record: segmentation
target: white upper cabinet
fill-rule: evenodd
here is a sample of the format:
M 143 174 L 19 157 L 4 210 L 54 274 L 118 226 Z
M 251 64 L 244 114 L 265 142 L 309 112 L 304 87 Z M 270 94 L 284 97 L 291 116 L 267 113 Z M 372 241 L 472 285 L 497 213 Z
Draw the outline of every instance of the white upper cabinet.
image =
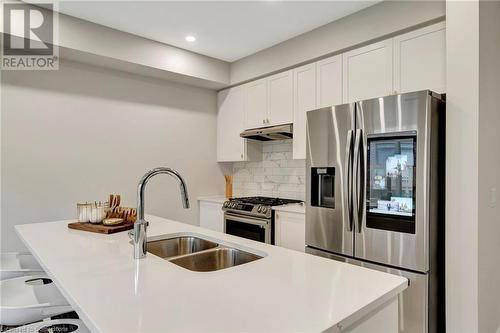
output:
M 218 161 L 230 161 L 255 160 L 261 158 L 261 146 L 239 137 L 242 130 L 284 124 L 293 122 L 294 129 L 293 148 L 293 159 L 306 159 L 306 111 L 394 94 L 428 89 L 440 93 L 446 92 L 446 44 L 445 21 L 338 55 L 251 82 L 219 93 L 218 142 Z
M 264 78 L 247 84 L 243 86 L 246 92 L 246 120 L 245 127 L 246 129 L 253 128 L 263 127 L 267 125 L 268 113 L 268 78 Z
M 427 89 L 440 93 L 446 92 L 446 40 L 445 23 L 441 22 L 427 27 L 398 36 L 394 38 L 394 83 L 395 89 L 398 93 L 402 93 Z
M 316 108 L 316 64 L 313 63 L 297 68 L 293 70 L 293 92 L 294 102 L 293 139 L 293 159 L 306 159 L 306 112 Z
M 268 77 L 268 95 L 269 101 L 268 116 L 266 119 L 267 125 L 276 125 L 290 123 L 293 121 L 293 70 L 284 72 Z
M 317 108 L 325 107 L 342 104 L 343 103 L 342 88 L 342 55 L 338 55 L 320 61 L 316 63 L 317 97 Z
M 244 85 L 246 92 L 246 121 L 245 128 L 256 128 L 289 123 L 293 122 L 293 72 L 292 70 L 281 73 L 249 83 Z
M 245 91 L 241 86 L 218 92 L 217 144 L 217 161 L 240 161 L 245 159 L 245 140 L 239 136 L 244 127 L 245 117 Z
M 392 39 L 387 40 L 356 49 L 343 54 L 343 102 L 348 103 L 381 96 L 385 96 L 393 93 L 393 48 Z

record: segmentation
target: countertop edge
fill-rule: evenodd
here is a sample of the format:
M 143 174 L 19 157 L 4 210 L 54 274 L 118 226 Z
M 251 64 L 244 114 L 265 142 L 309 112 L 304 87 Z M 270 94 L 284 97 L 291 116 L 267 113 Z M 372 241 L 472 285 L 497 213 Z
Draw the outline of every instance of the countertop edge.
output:
M 401 282 L 398 286 L 387 292 L 374 301 L 358 309 L 350 315 L 330 323 L 324 330 L 330 332 L 342 331 L 341 327 L 346 327 L 355 323 L 390 300 L 391 300 L 408 287 L 408 280 Z M 80 317 L 81 320 L 86 324 L 88 329 L 92 332 L 100 332 L 100 331 L 90 317 L 82 309 L 75 300 L 61 285 L 57 278 L 47 269 L 47 265 L 42 261 L 40 257 L 22 236 L 22 230 L 24 226 L 28 227 L 32 224 L 15 225 L 15 231 L 25 246 L 26 246 L 48 275 L 58 287 L 60 291 Z M 55 222 L 71 222 L 69 219 Z M 171 221 L 171 220 L 158 217 L 160 219 L 167 221 Z
M 71 296 L 67 292 L 61 285 L 57 278 L 50 272 L 45 264 L 38 255 L 33 249 L 25 240 L 22 236 L 20 232 L 19 227 L 31 224 L 22 224 L 20 225 L 16 225 L 15 228 L 16 233 L 23 243 L 41 266 L 45 273 L 53 282 L 58 288 L 57 288 L 78 315 L 79 317 L 90 331 L 96 333 L 100 332 L 89 316 L 84 312 Z M 69 220 L 65 222 L 73 222 Z
M 287 212 L 299 214 L 305 214 L 305 204 L 303 203 L 292 203 L 294 204 L 290 204 L 279 206 L 273 206 L 272 209 L 276 211 Z
M 329 328 L 326 328 L 324 332 L 339 332 L 343 331 L 343 328 L 347 328 L 359 321 L 369 314 L 378 309 L 382 306 L 390 301 L 408 287 L 408 281 L 400 283 L 400 285 L 391 291 L 385 294 L 378 299 L 371 303 L 363 307 L 359 308 L 356 312 L 349 316 L 343 319 L 338 322 L 333 323 Z
M 198 201 L 208 202 L 224 204 L 223 203 L 228 200 L 223 196 L 222 195 L 220 196 L 214 195 L 216 196 L 206 196 L 198 197 L 197 200 Z

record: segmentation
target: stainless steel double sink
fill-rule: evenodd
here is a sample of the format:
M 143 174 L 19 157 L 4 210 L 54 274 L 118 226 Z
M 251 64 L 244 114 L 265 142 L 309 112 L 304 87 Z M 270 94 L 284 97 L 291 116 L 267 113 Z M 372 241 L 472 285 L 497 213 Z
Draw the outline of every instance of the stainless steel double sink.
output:
M 262 256 L 224 245 L 204 239 L 189 235 L 189 236 L 168 237 L 168 234 L 166 238 L 147 241 L 147 252 L 167 260 L 177 265 L 192 271 L 203 272 L 215 271 L 248 263 L 262 258 Z

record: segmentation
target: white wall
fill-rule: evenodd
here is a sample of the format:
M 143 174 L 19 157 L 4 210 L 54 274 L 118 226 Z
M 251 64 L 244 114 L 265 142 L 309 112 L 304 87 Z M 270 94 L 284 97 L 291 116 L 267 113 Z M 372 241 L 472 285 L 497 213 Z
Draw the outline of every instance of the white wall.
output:
M 478 161 L 479 75 L 479 16 L 477 2 L 448 1 L 446 6 L 447 22 L 447 97 L 446 196 L 446 288 L 447 332 L 477 332 L 478 308 L 477 279 L 478 233 L 477 229 L 478 217 Z
M 500 184 L 498 169 L 500 162 L 500 99 L 498 93 L 500 89 L 500 2 L 476 1 L 448 1 L 446 6 L 447 34 L 447 147 L 446 262 L 447 332 L 500 332 L 500 289 L 497 284 L 500 279 L 500 209 L 496 192 Z
M 309 62 L 316 58 L 339 52 L 376 39 L 391 35 L 406 29 L 438 20 L 443 20 L 445 15 L 445 1 L 385 1 L 353 14 L 283 42 L 232 63 L 230 70 L 230 81 L 232 85 L 280 70 L 297 65 L 304 62 Z
M 498 285 L 500 278 L 500 175 L 500 54 L 500 1 L 479 1 L 479 29 L 480 35 L 479 66 L 479 106 L 480 110 L 479 119 L 479 190 L 478 211 L 479 215 L 478 238 L 478 260 L 479 332 L 500 332 L 500 289 Z M 492 195 L 497 197 L 492 199 Z
M 148 185 L 146 196 L 146 212 L 194 224 L 198 223 L 197 196 L 223 193 L 224 180 L 216 160 L 216 95 L 213 91 L 176 84 L 72 62 L 62 61 L 59 71 L 2 71 L 1 108 L 2 129 L 1 134 L 2 179 L 1 216 L 1 251 L 22 249 L 12 227 L 17 224 L 75 218 L 76 202 L 91 200 L 105 200 L 109 193 L 120 193 L 126 205 L 135 206 L 137 182 L 146 171 L 156 166 L 167 166 L 177 169 L 186 179 L 192 206 L 190 210 L 182 210 L 177 183 L 166 175 L 152 180 Z
M 60 56 L 82 62 L 101 63 L 106 66 L 116 68 L 134 73 L 140 73 L 157 77 L 166 77 L 171 80 L 209 88 L 221 88 L 229 84 L 229 63 L 224 61 L 134 35 L 60 13 L 55 17 L 56 21 L 55 27 L 57 32 L 54 43 L 61 48 Z M 47 9 L 32 6 L 41 11 L 47 11 Z M 3 24 L 0 24 L 0 31 L 3 31 Z M 22 26 L 16 31 L 23 31 Z M 19 3 L 23 3 L 17 0 L 11 0 Z

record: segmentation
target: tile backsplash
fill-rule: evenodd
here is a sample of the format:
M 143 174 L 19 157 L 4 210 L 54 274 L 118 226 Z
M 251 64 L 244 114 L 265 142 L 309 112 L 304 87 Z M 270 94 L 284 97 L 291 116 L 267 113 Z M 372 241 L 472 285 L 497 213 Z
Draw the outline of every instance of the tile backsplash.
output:
M 262 160 L 255 162 L 237 162 L 233 164 L 233 196 L 253 196 L 257 195 L 304 200 L 305 198 L 305 160 L 296 160 L 292 159 L 292 140 L 282 140 L 278 141 L 270 141 L 262 143 Z

